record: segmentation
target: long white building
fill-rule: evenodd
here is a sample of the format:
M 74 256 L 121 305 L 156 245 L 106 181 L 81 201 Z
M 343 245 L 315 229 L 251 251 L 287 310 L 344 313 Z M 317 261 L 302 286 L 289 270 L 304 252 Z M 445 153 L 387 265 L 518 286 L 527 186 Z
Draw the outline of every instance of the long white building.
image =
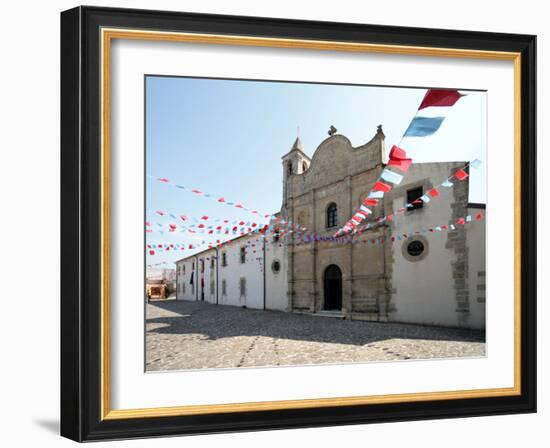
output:
M 239 306 L 249 308 L 288 311 L 286 248 L 277 238 L 269 234 L 265 236 L 257 233 L 252 233 L 233 239 L 231 243 L 218 248 L 211 248 L 176 262 L 177 287 L 176 296 L 178 300 L 204 301 L 215 304 Z

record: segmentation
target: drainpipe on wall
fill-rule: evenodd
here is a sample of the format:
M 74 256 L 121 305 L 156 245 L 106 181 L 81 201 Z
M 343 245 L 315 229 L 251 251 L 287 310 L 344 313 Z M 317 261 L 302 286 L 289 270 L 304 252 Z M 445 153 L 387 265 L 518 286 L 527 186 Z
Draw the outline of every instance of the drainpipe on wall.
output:
M 199 277 L 198 275 L 199 269 L 198 257 L 199 256 L 195 255 L 195 261 L 194 280 L 195 296 L 195 300 L 198 301 Z
M 219 256 L 218 249 L 219 248 L 215 247 L 216 259 L 215 258 L 216 272 L 216 305 L 220 304 L 219 303 Z
M 265 304 L 266 300 L 265 293 L 265 283 L 266 279 L 267 267 L 265 264 L 265 234 L 263 239 L 264 241 L 264 311 L 265 309 Z

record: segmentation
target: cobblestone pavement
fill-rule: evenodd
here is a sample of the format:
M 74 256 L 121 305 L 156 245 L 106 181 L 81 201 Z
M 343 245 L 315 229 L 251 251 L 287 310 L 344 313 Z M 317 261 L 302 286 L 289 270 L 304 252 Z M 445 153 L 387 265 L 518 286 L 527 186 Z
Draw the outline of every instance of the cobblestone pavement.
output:
M 477 357 L 485 355 L 484 333 L 474 331 L 404 324 L 357 321 L 270 311 L 254 310 L 222 305 L 215 305 L 204 302 L 169 301 L 146 304 L 146 371 L 295 365 L 438 358 Z

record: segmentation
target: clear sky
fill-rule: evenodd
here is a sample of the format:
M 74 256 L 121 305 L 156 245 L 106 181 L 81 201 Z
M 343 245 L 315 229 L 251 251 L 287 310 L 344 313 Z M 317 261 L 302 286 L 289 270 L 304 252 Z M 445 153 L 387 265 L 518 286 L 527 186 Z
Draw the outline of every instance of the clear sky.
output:
M 367 142 L 375 135 L 377 125 L 382 124 L 386 139 L 386 154 L 393 144 L 397 144 L 416 112 L 427 89 L 254 81 L 203 79 L 148 76 L 146 80 L 146 175 L 169 178 L 173 182 L 204 191 L 268 213 L 279 212 L 282 199 L 282 156 L 289 151 L 298 133 L 306 153 L 311 157 L 319 144 L 326 138 L 329 127 L 333 125 L 357 147 Z M 418 138 L 405 138 L 400 145 L 415 162 L 470 161 L 476 158 L 484 162 L 479 169 L 471 170 L 470 189 L 470 202 L 485 202 L 486 140 L 486 92 L 460 91 L 466 94 L 452 107 L 423 109 L 419 115 L 446 117 L 440 129 L 433 136 Z M 174 243 L 196 244 L 217 239 L 219 235 L 159 232 L 156 223 L 167 225 L 176 221 L 169 217 L 156 215 L 157 210 L 199 218 L 204 215 L 214 218 L 254 221 L 254 215 L 232 207 L 220 205 L 215 201 L 165 185 L 148 177 L 146 181 L 146 217 L 156 231 L 147 234 L 147 244 Z M 185 251 L 156 252 L 154 256 L 147 255 L 147 264 L 166 262 L 171 263 L 193 252 Z

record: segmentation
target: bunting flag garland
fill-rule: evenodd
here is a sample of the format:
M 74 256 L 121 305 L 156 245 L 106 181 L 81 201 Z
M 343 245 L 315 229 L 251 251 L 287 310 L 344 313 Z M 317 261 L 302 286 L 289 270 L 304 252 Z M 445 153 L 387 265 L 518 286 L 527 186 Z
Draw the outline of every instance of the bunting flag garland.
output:
M 299 241 L 301 239 L 311 242 L 316 241 L 340 241 L 346 237 L 335 235 L 331 237 L 322 236 L 315 233 L 308 233 L 306 227 L 280 217 L 275 218 L 268 224 L 263 225 L 253 222 L 241 220 L 235 220 L 231 222 L 227 219 L 219 218 L 215 219 L 209 216 L 203 215 L 207 219 L 203 222 L 197 218 L 184 215 L 188 221 L 194 221 L 184 226 L 178 226 L 180 232 L 186 231 L 197 234 L 221 234 L 234 236 L 238 234 L 242 236 L 256 233 L 262 237 L 271 233 L 283 240 L 286 236 L 292 237 Z M 421 202 L 428 203 L 431 199 L 438 197 L 440 193 L 438 188 L 443 187 L 447 184 L 451 186 L 454 184 L 448 180 L 453 178 L 454 174 L 424 195 L 413 200 L 409 203 L 386 216 L 378 217 L 375 222 L 369 223 L 364 227 L 360 227 L 361 222 L 372 214 L 372 210 L 366 205 L 375 206 L 379 203 L 377 198 L 366 198 L 348 224 L 348 228 L 353 230 L 354 234 L 360 234 L 385 221 L 392 221 L 395 217 L 404 213 L 414 204 Z M 146 221 L 146 232 L 150 231 L 149 227 L 153 224 L 162 229 L 164 224 Z M 231 242 L 222 242 L 218 239 L 215 245 L 208 243 L 213 247 L 220 247 Z M 206 245 L 204 241 L 202 245 L 189 245 L 189 249 L 197 249 Z M 222 221 L 227 226 L 214 225 Z M 184 250 L 183 246 L 172 250 Z M 467 164 L 460 169 L 464 170 L 469 166 Z M 165 216 L 172 215 L 164 212 Z M 168 225 L 169 229 L 174 227 Z M 479 166 L 480 162 L 475 166 Z
M 355 244 L 374 245 L 385 244 L 385 242 L 392 243 L 406 239 L 411 235 L 415 235 L 447 231 L 455 231 L 460 226 L 465 226 L 474 222 L 484 220 L 485 214 L 479 211 L 475 216 L 467 215 L 463 217 L 459 217 L 454 223 L 444 224 L 425 228 L 421 230 L 400 233 L 387 238 L 383 237 L 379 237 L 364 239 L 359 238 L 360 233 L 352 236 L 338 237 L 331 236 L 321 237 L 304 236 L 296 245 L 315 243 Z M 200 244 L 192 245 L 188 245 L 184 243 L 171 243 L 147 244 L 146 247 L 149 255 L 154 257 L 158 253 L 169 251 L 182 250 L 210 249 L 228 247 L 233 244 L 243 245 L 240 239 L 224 241 L 217 240 L 215 243 L 209 243 L 204 241 Z M 251 248 L 255 254 L 258 250 L 270 251 L 269 245 L 265 244 L 265 235 L 260 235 L 256 238 L 244 243 L 243 247 Z M 213 255 L 206 258 L 207 260 L 219 258 Z M 271 243 L 281 247 L 282 243 Z
M 270 218 L 274 215 L 270 213 L 262 213 L 257 210 L 251 208 L 245 207 L 242 203 L 238 202 L 234 202 L 226 200 L 224 196 L 217 196 L 203 191 L 197 188 L 189 188 L 183 185 L 174 183 L 168 178 L 164 177 L 157 177 L 150 175 L 147 177 L 157 180 L 157 181 L 166 185 L 172 186 L 181 190 L 188 191 L 196 195 L 202 196 L 213 200 L 217 203 L 222 205 L 231 206 L 248 212 L 255 215 L 262 216 L 265 218 Z
M 426 117 L 416 116 L 411 122 L 408 128 L 405 132 L 404 137 L 424 137 L 429 136 L 435 133 L 440 127 L 445 117 Z
M 456 173 L 460 170 L 464 171 L 470 166 L 471 168 L 471 163 L 468 163 L 458 170 L 452 175 L 438 185 L 437 185 L 425 194 L 411 201 L 391 215 L 379 217 L 377 223 L 383 222 L 387 219 L 391 220 L 396 215 L 400 215 L 404 213 L 414 205 L 420 202 L 429 203 L 431 199 L 437 198 L 440 194 L 439 188 L 448 188 L 454 185 L 450 180 L 455 178 Z M 373 202 L 366 200 L 371 199 L 379 199 L 383 197 L 384 192 L 373 192 L 372 189 L 367 198 L 362 203 L 359 209 L 365 211 L 369 214 L 372 214 L 372 210 L 368 209 L 365 205 L 373 206 L 378 205 Z M 345 231 L 355 230 L 357 227 L 356 223 L 351 220 L 341 229 Z M 477 161 L 476 166 L 479 167 L 481 163 L 478 159 L 474 159 Z M 340 235 L 343 231 L 339 231 L 334 235 L 336 236 Z M 353 222 L 353 226 L 349 225 Z
M 430 107 L 446 107 L 453 106 L 463 95 L 456 90 L 440 89 L 428 89 L 414 117 L 403 135 L 401 140 L 406 137 L 425 137 L 434 134 L 440 127 L 445 117 L 430 117 L 418 116 L 418 111 Z M 379 180 L 375 182 L 369 194 L 367 199 L 382 199 L 385 192 L 389 192 L 393 187 L 389 184 L 398 185 L 403 180 L 404 176 L 389 169 L 391 167 L 405 174 L 413 162 L 412 158 L 408 158 L 405 150 L 399 146 L 401 142 L 397 145 L 393 145 L 390 151 L 388 163 L 380 175 Z M 357 219 L 350 219 L 344 226 L 335 233 L 335 236 L 357 230 Z M 436 197 L 439 193 L 437 189 L 433 189 L 430 195 L 424 195 L 416 200 L 429 202 L 429 196 Z M 454 174 L 458 180 L 464 180 L 468 174 L 462 170 Z M 371 201 L 367 203 L 363 202 L 361 207 L 369 206 L 376 206 L 378 202 Z M 449 187 L 453 185 L 448 178 L 442 186 Z M 407 210 L 411 204 L 407 204 L 403 209 L 399 209 L 398 213 Z M 481 162 L 477 159 L 473 161 L 477 167 Z M 365 209 L 366 214 L 372 214 L 372 210 L 368 209 L 368 213 Z M 359 215 L 362 220 L 365 216 Z M 357 212 L 353 216 L 357 218 Z
M 391 148 L 387 165 L 381 172 L 379 178 L 374 184 L 367 197 L 353 214 L 349 220 L 333 237 L 339 238 L 342 233 L 360 233 L 374 225 L 380 224 L 387 220 L 392 221 L 396 215 L 402 214 L 419 202 L 427 203 L 441 195 L 438 188 L 449 188 L 453 186 L 452 178 L 462 181 L 470 175 L 465 170 L 468 166 L 459 169 L 452 175 L 438 186 L 434 186 L 430 191 L 389 215 L 376 218 L 364 228 L 360 226 L 373 212 L 373 207 L 378 206 L 385 193 L 390 192 L 395 184 L 399 186 L 413 161 L 399 143 Z M 163 217 L 171 217 L 179 223 L 168 223 L 168 232 L 178 231 L 196 233 L 234 235 L 238 233 L 242 235 L 253 232 L 260 231 L 264 235 L 270 232 L 276 233 L 281 237 L 288 235 L 294 238 L 304 238 L 310 241 L 322 241 L 318 235 L 306 233 L 307 229 L 289 221 L 285 226 L 283 219 L 277 230 L 271 225 L 254 222 L 237 221 L 223 220 L 225 226 L 207 224 L 220 222 L 219 217 L 216 221 L 206 215 L 191 220 L 187 215 L 178 215 L 182 222 L 177 221 L 177 216 L 160 210 L 156 214 Z M 270 213 L 261 213 L 256 210 L 245 207 L 242 203 L 229 201 L 223 196 L 216 196 L 196 188 L 191 189 L 181 185 L 173 183 L 166 177 L 154 178 L 161 183 L 211 199 L 219 204 L 233 207 L 272 220 L 276 217 Z M 424 117 L 415 115 L 402 138 L 409 137 L 423 137 L 432 135 L 439 129 L 445 117 Z M 432 89 L 427 91 L 418 109 L 419 111 L 429 107 L 443 107 L 453 106 L 463 95 L 455 90 L 442 90 Z M 469 165 L 476 169 L 482 162 L 476 158 Z M 147 225 L 146 233 L 153 232 L 151 226 Z M 470 216 L 465 218 L 466 222 L 471 222 Z M 160 234 L 164 226 L 160 225 Z M 198 224 L 202 220 L 205 224 Z

